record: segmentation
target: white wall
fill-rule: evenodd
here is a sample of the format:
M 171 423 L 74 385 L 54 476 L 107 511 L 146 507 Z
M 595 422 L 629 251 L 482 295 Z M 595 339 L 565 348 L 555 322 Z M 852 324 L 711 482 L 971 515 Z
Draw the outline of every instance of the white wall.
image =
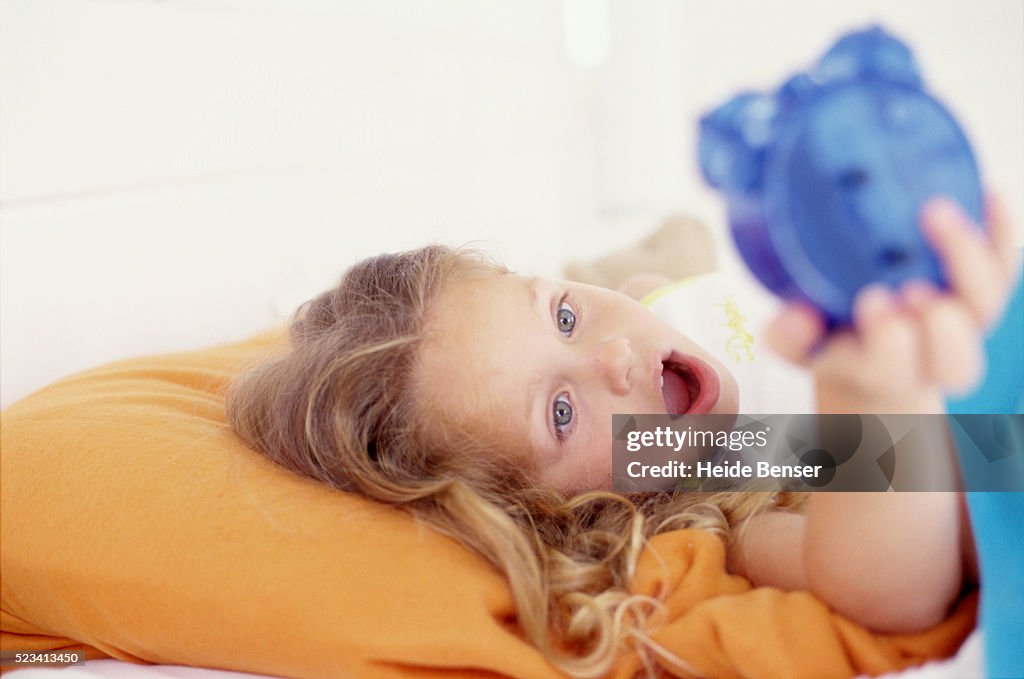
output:
M 845 0 L 836 3 L 816 0 L 632 1 L 613 2 L 613 46 L 603 105 L 609 133 L 602 143 L 609 156 L 600 194 L 610 214 L 641 212 L 654 215 L 671 208 L 687 210 L 718 224 L 724 217 L 719 195 L 703 184 L 696 161 L 696 118 L 741 90 L 774 90 L 790 73 L 810 67 L 841 33 L 878 23 L 910 44 L 920 64 L 927 87 L 952 110 L 969 136 L 982 168 L 983 180 L 1005 197 L 1015 219 L 1020 242 L 1024 243 L 1024 3 L 1019 0 Z
M 972 138 L 990 183 L 1006 191 L 1019 227 L 1024 221 L 1024 4 L 1017 0 L 970 2 L 810 2 L 611 0 L 609 60 L 597 66 L 575 66 L 564 52 L 562 4 L 548 0 L 366 0 L 335 2 L 324 0 L 1 0 L 0 5 L 0 386 L 3 405 L 64 374 L 121 356 L 199 346 L 241 337 L 285 317 L 299 302 L 332 282 L 347 264 L 368 255 L 437 240 L 457 244 L 480 238 L 514 268 L 554 275 L 563 263 L 633 240 L 668 210 L 689 210 L 720 226 L 721 204 L 699 181 L 694 158 L 696 116 L 740 88 L 774 86 L 794 68 L 807 66 L 843 31 L 876 18 L 914 44 L 929 82 L 957 112 Z
M 3 403 L 44 382 L 94 363 L 130 354 L 202 345 L 245 335 L 287 315 L 302 299 L 331 284 L 352 261 L 385 250 L 415 247 L 435 238 L 456 244 L 478 239 L 500 242 L 499 255 L 554 274 L 560 261 L 561 226 L 579 210 L 586 181 L 577 171 L 581 145 L 571 68 L 562 53 L 559 5 L 540 0 L 513 3 L 445 1 L 419 2 L 117 2 L 90 0 L 38 0 L 2 4 L 2 131 L 0 145 Z

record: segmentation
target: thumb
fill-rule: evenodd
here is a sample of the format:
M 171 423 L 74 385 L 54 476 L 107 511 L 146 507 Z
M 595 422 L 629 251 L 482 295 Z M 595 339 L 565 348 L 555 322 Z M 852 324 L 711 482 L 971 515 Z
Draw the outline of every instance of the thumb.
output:
M 812 351 L 823 340 L 826 330 L 824 320 L 819 312 L 808 304 L 801 302 L 791 302 L 786 304 L 765 329 L 765 340 L 770 349 L 786 360 L 799 365 L 807 367 L 810 363 Z

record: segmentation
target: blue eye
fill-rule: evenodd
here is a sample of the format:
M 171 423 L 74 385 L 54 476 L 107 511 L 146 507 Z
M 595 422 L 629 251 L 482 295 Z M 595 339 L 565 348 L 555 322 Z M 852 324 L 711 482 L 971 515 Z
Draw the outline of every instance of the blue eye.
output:
M 571 335 L 576 323 L 576 315 L 568 303 L 564 301 L 559 306 L 556 317 L 559 331 L 566 335 Z
M 568 399 L 567 394 L 563 394 L 554 401 L 552 409 L 552 416 L 558 438 L 560 439 L 564 437 L 567 427 L 571 424 L 573 417 L 573 408 Z

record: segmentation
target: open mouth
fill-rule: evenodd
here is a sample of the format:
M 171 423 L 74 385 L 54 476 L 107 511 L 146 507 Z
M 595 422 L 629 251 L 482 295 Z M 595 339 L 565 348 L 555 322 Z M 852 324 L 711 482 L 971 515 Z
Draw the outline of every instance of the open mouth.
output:
M 719 395 L 719 380 L 713 369 L 702 361 L 693 357 L 674 354 L 662 363 L 661 389 L 666 409 L 669 414 L 701 414 L 709 412 L 717 403 Z

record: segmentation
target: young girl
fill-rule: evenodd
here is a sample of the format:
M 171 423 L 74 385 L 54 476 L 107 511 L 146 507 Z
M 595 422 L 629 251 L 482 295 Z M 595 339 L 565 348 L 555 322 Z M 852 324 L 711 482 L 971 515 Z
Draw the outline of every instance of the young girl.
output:
M 606 672 L 625 638 L 655 650 L 643 630 L 653 602 L 628 595 L 627 587 L 644 540 L 657 533 L 689 526 L 714 531 L 727 543 L 731 567 L 757 585 L 809 590 L 852 619 L 879 631 L 917 631 L 939 622 L 971 574 L 970 541 L 959 493 L 820 493 L 807 497 L 753 493 L 621 495 L 610 492 L 612 413 L 737 412 L 743 389 L 723 363 L 630 297 L 597 287 L 516 275 L 474 253 L 434 246 L 368 259 L 349 269 L 338 286 L 302 306 L 291 325 L 291 352 L 242 374 L 229 393 L 229 416 L 235 429 L 251 446 L 279 464 L 341 490 L 402 507 L 480 553 L 506 576 L 517 605 L 520 629 L 555 665 L 578 677 Z M 995 200 L 989 202 L 987 235 L 978 234 L 955 205 L 935 200 L 923 213 L 922 228 L 947 269 L 950 292 L 914 282 L 897 292 L 868 288 L 857 299 L 854 328 L 826 337 L 817 312 L 797 305 L 786 307 L 770 326 L 767 340 L 783 357 L 805 368 L 813 378 L 819 413 L 940 413 L 943 393 L 972 386 L 983 372 L 981 346 L 985 330 L 999 315 L 1017 271 L 1009 221 Z

